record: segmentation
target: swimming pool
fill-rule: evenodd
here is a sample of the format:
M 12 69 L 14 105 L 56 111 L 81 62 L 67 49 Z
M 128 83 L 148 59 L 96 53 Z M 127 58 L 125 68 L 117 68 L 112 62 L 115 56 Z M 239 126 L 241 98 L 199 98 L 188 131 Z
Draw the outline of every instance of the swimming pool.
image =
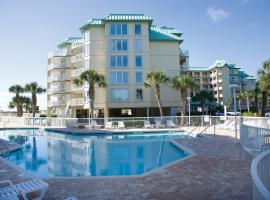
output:
M 39 177 L 79 177 L 102 176 L 116 176 L 139 175 L 177 160 L 186 157 L 187 153 L 175 146 L 170 140 L 183 137 L 181 133 L 164 132 L 160 133 L 129 134 L 121 135 L 107 135 L 103 134 L 87 136 L 76 136 L 44 131 L 40 129 L 31 129 L 27 130 L 0 130 L 0 138 L 21 144 L 23 148 L 5 155 L 4 156 L 7 160 Z

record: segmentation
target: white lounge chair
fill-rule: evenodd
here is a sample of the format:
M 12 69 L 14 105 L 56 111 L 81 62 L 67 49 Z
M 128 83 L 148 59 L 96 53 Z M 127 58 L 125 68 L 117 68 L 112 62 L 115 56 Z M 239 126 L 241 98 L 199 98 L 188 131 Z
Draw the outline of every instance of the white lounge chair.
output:
M 144 128 L 152 128 L 153 127 L 151 123 L 147 120 L 145 120 L 144 123 Z
M 112 122 L 106 122 L 105 125 L 105 129 L 112 129 L 113 127 L 113 126 Z
M 171 120 L 166 120 L 166 127 L 171 128 L 175 128 L 176 126 L 176 124 Z
M 20 194 L 22 196 L 24 200 L 28 200 L 27 195 L 31 193 L 40 191 L 41 192 L 39 197 L 34 199 L 37 200 L 41 200 L 44 196 L 47 190 L 48 186 L 49 185 L 45 182 L 39 179 L 35 179 L 30 181 L 20 183 L 18 184 L 12 184 L 12 182 L 10 180 L 0 181 L 0 184 L 8 184 L 8 186 L 0 189 L 0 199 L 6 199 L 13 198 L 10 196 L 17 196 L 17 198 Z
M 164 124 L 162 124 L 161 120 L 155 120 L 155 127 L 158 128 L 164 128 Z
M 124 129 L 125 127 L 124 122 L 122 121 L 118 121 L 118 129 Z
M 99 125 L 96 120 L 91 120 L 90 124 L 90 128 L 101 128 L 102 126 L 103 125 Z

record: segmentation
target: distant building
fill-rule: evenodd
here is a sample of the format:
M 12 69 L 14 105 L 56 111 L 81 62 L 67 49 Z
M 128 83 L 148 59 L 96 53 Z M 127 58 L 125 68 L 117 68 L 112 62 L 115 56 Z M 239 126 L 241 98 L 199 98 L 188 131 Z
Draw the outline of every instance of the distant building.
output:
M 92 69 L 104 74 L 106 78 L 107 88 L 96 88 L 95 106 L 96 110 L 94 112 L 96 117 L 145 116 L 155 116 L 159 114 L 158 108 L 153 89 L 146 89 L 143 87 L 144 77 L 150 70 L 162 70 L 170 77 L 179 75 L 181 71 L 187 71 L 189 62 L 188 52 L 181 50 L 180 45 L 183 41 L 182 37 L 182 33 L 173 28 L 165 27 L 160 27 L 153 25 L 153 19 L 143 14 L 111 14 L 102 19 L 93 19 L 79 28 L 84 37 L 72 37 L 68 38 L 58 45 L 59 51 L 50 53 L 48 57 L 48 114 L 55 114 L 59 116 L 70 117 L 88 117 L 88 110 L 89 106 L 87 85 L 81 86 L 77 86 L 72 82 L 85 70 Z M 179 94 L 168 86 L 161 87 L 161 98 L 163 105 L 165 115 L 174 115 L 179 104 Z
M 191 95 L 194 96 L 201 90 L 206 90 L 212 92 L 216 102 L 221 105 L 226 105 L 232 96 L 232 90 L 230 87 L 231 84 L 239 84 L 238 92 L 242 92 L 256 88 L 256 78 L 247 74 L 241 68 L 234 64 L 229 63 L 224 60 L 218 60 L 208 68 L 200 67 L 189 67 L 190 73 L 197 81 L 200 86 L 198 89 L 191 91 Z M 243 108 L 246 109 L 246 103 L 243 99 Z

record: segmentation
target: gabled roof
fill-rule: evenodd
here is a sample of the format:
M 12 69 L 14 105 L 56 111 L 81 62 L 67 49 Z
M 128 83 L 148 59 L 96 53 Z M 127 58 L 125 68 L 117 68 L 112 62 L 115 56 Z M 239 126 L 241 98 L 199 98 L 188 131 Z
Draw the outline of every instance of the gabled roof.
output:
M 149 39 L 152 40 L 158 40 L 156 41 L 162 40 L 173 41 L 177 41 L 181 42 L 183 41 L 180 37 L 182 33 L 172 28 L 168 29 L 169 28 L 165 28 L 154 26 L 152 25 L 150 28 Z M 179 35 L 180 33 L 180 36 L 177 36 Z
M 62 48 L 66 46 L 67 45 L 74 43 L 79 42 L 82 40 L 82 37 L 68 37 L 68 38 L 64 40 L 56 47 L 61 48 Z
M 150 17 L 146 15 L 142 14 L 109 14 L 109 15 L 102 19 L 92 19 L 87 22 L 87 23 L 80 27 L 80 29 L 82 32 L 87 29 L 91 26 L 97 26 L 104 25 L 106 22 L 111 21 L 119 21 L 117 22 L 122 21 L 145 21 L 151 23 L 152 23 L 153 19 Z

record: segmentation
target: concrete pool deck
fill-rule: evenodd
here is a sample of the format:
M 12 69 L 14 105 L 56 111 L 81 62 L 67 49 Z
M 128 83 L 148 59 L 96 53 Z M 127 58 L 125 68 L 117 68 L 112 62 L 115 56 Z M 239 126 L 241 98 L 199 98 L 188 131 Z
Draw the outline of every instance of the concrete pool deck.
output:
M 190 199 L 194 200 L 199 199 L 252 199 L 252 186 L 250 174 L 251 156 L 241 148 L 240 144 L 235 142 L 234 138 L 220 134 L 215 136 L 211 135 L 206 135 L 202 137 L 183 139 L 177 139 L 175 142 L 193 151 L 197 154 L 182 161 L 169 166 L 163 169 L 141 177 L 133 177 L 93 178 L 51 179 L 43 179 L 49 183 L 49 188 L 44 199 L 64 199 L 68 197 L 74 197 L 77 199 L 166 199 Z M 12 167 L 1 159 L 0 162 L 0 180 L 10 179 L 15 182 L 21 182 L 30 178 L 23 175 L 22 171 Z

